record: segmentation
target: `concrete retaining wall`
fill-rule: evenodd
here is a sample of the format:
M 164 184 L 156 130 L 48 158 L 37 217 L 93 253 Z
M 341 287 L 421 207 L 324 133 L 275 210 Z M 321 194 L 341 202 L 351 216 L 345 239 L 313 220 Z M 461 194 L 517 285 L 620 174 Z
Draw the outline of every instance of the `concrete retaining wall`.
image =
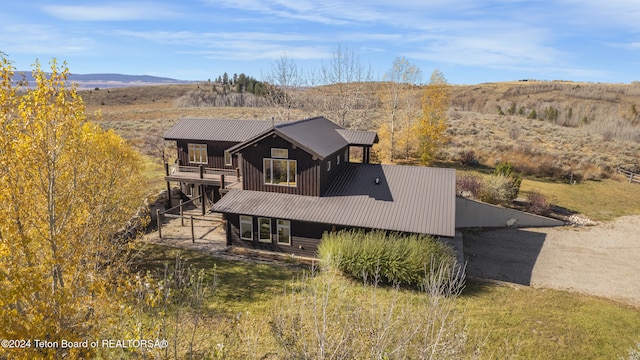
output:
M 456 228 L 489 227 L 505 227 L 509 226 L 526 227 L 542 227 L 561 226 L 565 224 L 562 221 L 520 211 L 501 207 L 472 200 L 460 197 L 456 197 Z

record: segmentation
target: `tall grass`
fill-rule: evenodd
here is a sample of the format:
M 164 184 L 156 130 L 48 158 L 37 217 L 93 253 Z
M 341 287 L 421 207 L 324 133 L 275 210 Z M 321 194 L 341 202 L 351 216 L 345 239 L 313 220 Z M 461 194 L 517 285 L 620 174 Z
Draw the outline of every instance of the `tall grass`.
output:
M 391 234 L 381 231 L 373 231 L 366 233 L 359 231 L 343 231 L 335 233 L 326 233 L 318 249 L 319 256 L 327 266 L 337 269 L 354 278 L 366 281 L 380 280 L 385 283 L 418 287 L 423 285 L 426 274 L 430 273 L 433 267 L 441 264 L 450 265 L 454 263 L 455 259 L 453 250 L 448 246 L 432 237 L 421 235 L 407 235 Z
M 380 289 L 375 281 L 371 283 L 364 282 L 362 287 L 354 287 L 352 283 L 331 269 L 316 276 L 306 277 L 296 286 L 292 286 L 287 295 L 279 304 L 271 320 L 272 330 L 283 358 L 292 359 L 446 359 L 479 358 L 483 350 L 483 338 L 469 333 L 465 325 L 464 313 L 456 308 L 455 297 L 460 294 L 463 282 L 456 280 L 447 283 L 451 285 L 443 289 L 438 279 L 449 271 L 446 265 L 433 266 L 427 278 L 432 279 L 421 292 L 406 293 L 397 287 L 390 289 Z

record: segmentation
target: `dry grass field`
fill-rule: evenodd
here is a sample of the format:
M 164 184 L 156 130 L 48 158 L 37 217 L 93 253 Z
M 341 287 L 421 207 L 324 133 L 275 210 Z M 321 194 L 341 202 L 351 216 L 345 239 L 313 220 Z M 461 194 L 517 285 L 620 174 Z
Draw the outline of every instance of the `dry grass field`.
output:
M 597 180 L 610 177 L 618 164 L 638 163 L 640 157 L 640 85 L 581 84 L 565 82 L 528 82 L 492 83 L 470 86 L 454 86 L 448 124 L 448 142 L 441 155 L 445 161 L 457 162 L 463 153 L 473 151 L 480 164 L 492 167 L 501 162 L 511 161 L 518 171 L 526 175 L 561 179 L 566 176 L 578 180 L 586 179 Z M 159 158 L 158 148 L 162 146 L 162 136 L 180 117 L 212 117 L 234 119 L 269 119 L 277 113 L 273 109 L 252 107 L 179 107 L 179 99 L 187 94 L 210 92 L 214 86 L 207 82 L 201 84 L 152 86 L 82 91 L 90 118 L 128 139 L 145 154 Z M 372 129 L 385 116 L 379 98 L 372 102 L 379 105 L 366 111 L 354 110 L 352 117 L 367 118 L 359 123 Z M 310 105 L 293 111 L 292 119 L 322 115 Z M 421 90 L 418 86 L 407 94 L 419 105 Z M 374 83 L 367 93 L 369 97 L 377 97 L 380 87 Z M 298 96 L 312 96 L 316 89 L 299 92 Z M 531 117 L 532 110 L 538 115 Z
M 447 130 L 448 140 L 441 155 L 443 165 L 460 167 L 460 159 L 466 155 L 476 159 L 481 167 L 470 169 L 477 173 L 503 162 L 511 162 L 526 178 L 522 191 L 527 192 L 538 191 L 556 204 L 584 213 L 596 219 L 609 220 L 619 216 L 637 214 L 640 208 L 640 193 L 633 184 L 627 184 L 615 174 L 617 164 L 631 164 L 640 162 L 640 116 L 632 117 L 636 102 L 640 105 L 640 85 L 579 84 L 560 82 L 528 82 L 493 83 L 470 86 L 454 86 Z M 210 83 L 184 85 L 166 85 L 81 91 L 90 119 L 128 139 L 138 150 L 147 156 L 147 174 L 151 180 L 151 189 L 163 189 L 162 172 L 163 155 L 171 161 L 174 144 L 163 142 L 162 135 L 182 117 L 210 117 L 232 119 L 269 119 L 278 114 L 274 109 L 263 107 L 179 107 L 186 96 L 213 90 Z M 376 125 L 385 115 L 380 103 L 377 108 L 353 111 L 352 117 L 367 118 L 358 124 L 376 130 Z M 294 109 L 291 116 L 295 119 L 321 115 L 313 110 L 313 106 L 306 106 L 303 110 Z M 530 118 L 529 113 L 533 110 L 542 115 L 549 108 L 560 110 L 549 112 L 550 118 Z M 569 108 L 574 116 L 587 116 L 587 122 L 568 122 Z M 407 96 L 412 97 L 419 107 L 421 88 L 414 88 Z M 598 181 L 567 189 L 566 185 L 573 180 L 579 184 L 584 180 Z M 372 83 L 368 96 L 375 96 L 381 86 Z M 298 96 L 311 96 L 316 89 L 301 92 Z

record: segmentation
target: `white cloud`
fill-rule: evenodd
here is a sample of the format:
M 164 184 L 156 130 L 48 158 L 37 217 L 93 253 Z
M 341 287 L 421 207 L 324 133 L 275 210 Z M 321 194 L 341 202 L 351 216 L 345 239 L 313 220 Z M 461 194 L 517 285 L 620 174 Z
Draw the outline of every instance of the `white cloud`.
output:
M 0 40 L 0 47 L 6 52 L 10 54 L 16 53 L 35 54 L 35 55 L 50 54 L 54 51 L 61 54 L 71 54 L 69 55 L 84 53 L 93 42 L 90 38 L 83 36 L 72 36 L 68 34 L 61 33 L 57 28 L 51 26 L 35 24 L 7 24 L 0 27 L 3 36 Z
M 174 17 L 176 16 L 176 11 L 158 4 L 149 2 L 133 2 L 131 3 L 120 2 L 104 5 L 47 5 L 41 8 L 46 13 L 57 18 L 68 21 L 122 21 L 143 20 L 160 19 Z
M 324 1 L 306 0 L 205 0 L 213 6 L 266 14 L 265 21 L 275 22 L 286 20 L 299 20 L 328 25 L 354 25 L 372 23 L 394 24 L 402 26 L 417 14 L 422 14 L 428 10 L 445 8 L 441 2 L 433 1 L 428 2 L 414 1 L 410 3 L 381 1 L 374 2 L 360 1 L 350 1 L 328 0 Z M 455 1 L 454 3 L 447 2 L 446 9 L 461 1 Z
M 304 60 L 324 58 L 330 53 L 326 46 L 318 45 L 309 45 L 309 43 L 316 43 L 322 39 L 313 35 L 278 33 L 246 32 L 230 33 L 231 32 L 200 33 L 187 31 L 171 32 L 161 31 L 157 32 L 118 31 L 119 34 L 129 37 L 138 38 L 162 44 L 178 45 L 179 53 L 196 55 L 202 55 L 210 59 L 239 60 L 276 59 L 286 53 L 288 58 Z
M 640 2 L 636 0 L 559 0 L 556 5 L 561 7 L 565 19 L 568 23 L 575 24 L 587 29 L 616 28 L 621 27 L 631 29 L 634 31 L 640 31 Z

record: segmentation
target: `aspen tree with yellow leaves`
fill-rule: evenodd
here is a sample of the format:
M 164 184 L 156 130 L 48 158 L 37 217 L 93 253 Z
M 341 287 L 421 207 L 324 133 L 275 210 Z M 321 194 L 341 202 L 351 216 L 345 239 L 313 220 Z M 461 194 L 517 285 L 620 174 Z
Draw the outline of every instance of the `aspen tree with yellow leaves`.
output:
M 436 69 L 431 75 L 429 84 L 426 87 L 422 99 L 422 112 L 417 125 L 417 130 L 419 141 L 419 152 L 421 164 L 428 165 L 432 163 L 435 158 L 438 149 L 445 141 L 446 122 L 447 112 L 451 102 L 451 88 L 443 74 L 440 70 Z
M 12 63 L 0 53 L 0 325 L 0 339 L 21 339 L 30 341 L 30 349 L 16 348 L 0 348 L 0 358 L 83 358 L 91 356 L 93 350 L 85 348 L 61 348 L 61 340 L 79 342 L 96 339 L 119 310 L 118 280 L 123 269 L 123 243 L 114 237 L 141 204 L 143 184 L 140 176 L 141 160 L 138 154 L 121 138 L 112 131 L 104 131 L 98 125 L 87 122 L 84 105 L 75 88 L 66 82 L 69 72 L 65 63 L 60 67 L 54 58 L 47 74 L 36 61 L 33 72 L 35 83 L 26 86 L 17 80 Z M 36 348 L 48 342 L 59 346 Z

